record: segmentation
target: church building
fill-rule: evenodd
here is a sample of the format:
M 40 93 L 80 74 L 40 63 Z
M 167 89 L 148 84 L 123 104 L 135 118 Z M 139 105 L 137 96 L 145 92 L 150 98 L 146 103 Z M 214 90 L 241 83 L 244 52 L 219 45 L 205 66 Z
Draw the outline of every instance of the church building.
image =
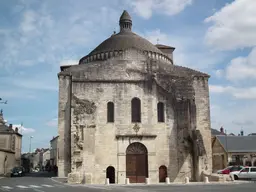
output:
M 119 19 L 120 31 L 113 34 L 88 54 L 80 59 L 78 64 L 70 66 L 61 66 L 61 70 L 58 74 L 59 82 L 59 101 L 58 130 L 59 136 L 58 177 L 67 177 L 70 183 L 104 184 L 107 177 L 111 183 L 123 184 L 129 179 L 130 183 L 144 183 L 147 177 L 153 183 L 165 182 L 167 176 L 171 182 L 184 181 L 184 177 L 189 177 L 191 181 L 198 181 L 202 179 L 202 173 L 212 173 L 212 165 L 211 135 L 210 122 L 209 93 L 208 81 L 209 75 L 196 70 L 176 65 L 173 55 L 175 48 L 167 45 L 158 44 L 154 45 L 147 40 L 132 32 L 132 18 L 125 10 Z

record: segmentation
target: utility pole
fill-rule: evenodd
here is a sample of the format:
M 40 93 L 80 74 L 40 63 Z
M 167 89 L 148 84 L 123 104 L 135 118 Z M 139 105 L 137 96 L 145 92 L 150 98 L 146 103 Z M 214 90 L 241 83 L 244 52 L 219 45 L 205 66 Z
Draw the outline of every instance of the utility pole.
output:
M 228 149 L 228 140 L 227 131 L 225 128 L 225 137 L 226 149 L 226 153 L 227 163 L 227 167 L 228 165 L 228 154 L 229 156 Z
M 29 151 L 30 154 L 31 152 L 31 140 L 33 137 L 34 136 L 30 136 Z

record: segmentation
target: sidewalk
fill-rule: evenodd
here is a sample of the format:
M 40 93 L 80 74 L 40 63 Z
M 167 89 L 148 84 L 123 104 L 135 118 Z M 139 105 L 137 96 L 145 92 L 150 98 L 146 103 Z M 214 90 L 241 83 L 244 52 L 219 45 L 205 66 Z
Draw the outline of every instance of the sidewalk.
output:
M 150 184 L 140 183 L 131 183 L 127 185 L 128 184 L 110 184 L 110 186 L 172 186 L 189 185 L 229 185 L 240 184 L 251 183 L 255 183 L 256 181 L 255 181 L 237 180 L 235 181 L 217 182 L 211 182 L 207 183 L 203 182 L 191 182 L 187 183 L 181 182 L 172 182 L 168 184 L 164 183 L 154 183 Z M 64 183 L 68 184 L 67 182 L 67 178 L 51 177 L 52 180 L 59 183 Z M 79 185 L 96 186 L 107 186 L 104 184 L 69 184 L 72 185 Z

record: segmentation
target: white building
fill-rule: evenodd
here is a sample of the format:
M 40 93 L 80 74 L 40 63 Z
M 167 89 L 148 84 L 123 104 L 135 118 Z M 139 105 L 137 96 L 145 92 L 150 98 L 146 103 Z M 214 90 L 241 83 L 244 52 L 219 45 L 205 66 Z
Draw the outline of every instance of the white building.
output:
M 53 138 L 50 142 L 50 147 L 51 145 L 50 152 L 50 165 L 54 166 L 55 165 L 59 166 L 58 165 L 58 140 L 59 136 L 55 136 L 57 137 L 53 137 Z

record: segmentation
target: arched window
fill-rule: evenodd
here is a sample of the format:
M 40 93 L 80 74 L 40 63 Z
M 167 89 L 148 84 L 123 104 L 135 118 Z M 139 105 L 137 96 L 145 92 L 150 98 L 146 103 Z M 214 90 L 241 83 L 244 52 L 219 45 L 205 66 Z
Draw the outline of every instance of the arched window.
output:
M 165 121 L 164 114 L 164 104 L 161 102 L 160 101 L 157 105 L 157 110 L 158 122 L 164 122 Z
M 133 98 L 131 102 L 131 112 L 132 122 L 141 122 L 141 104 L 140 99 L 136 98 Z
M 107 122 L 114 122 L 114 103 L 112 102 L 108 102 L 107 105 Z

